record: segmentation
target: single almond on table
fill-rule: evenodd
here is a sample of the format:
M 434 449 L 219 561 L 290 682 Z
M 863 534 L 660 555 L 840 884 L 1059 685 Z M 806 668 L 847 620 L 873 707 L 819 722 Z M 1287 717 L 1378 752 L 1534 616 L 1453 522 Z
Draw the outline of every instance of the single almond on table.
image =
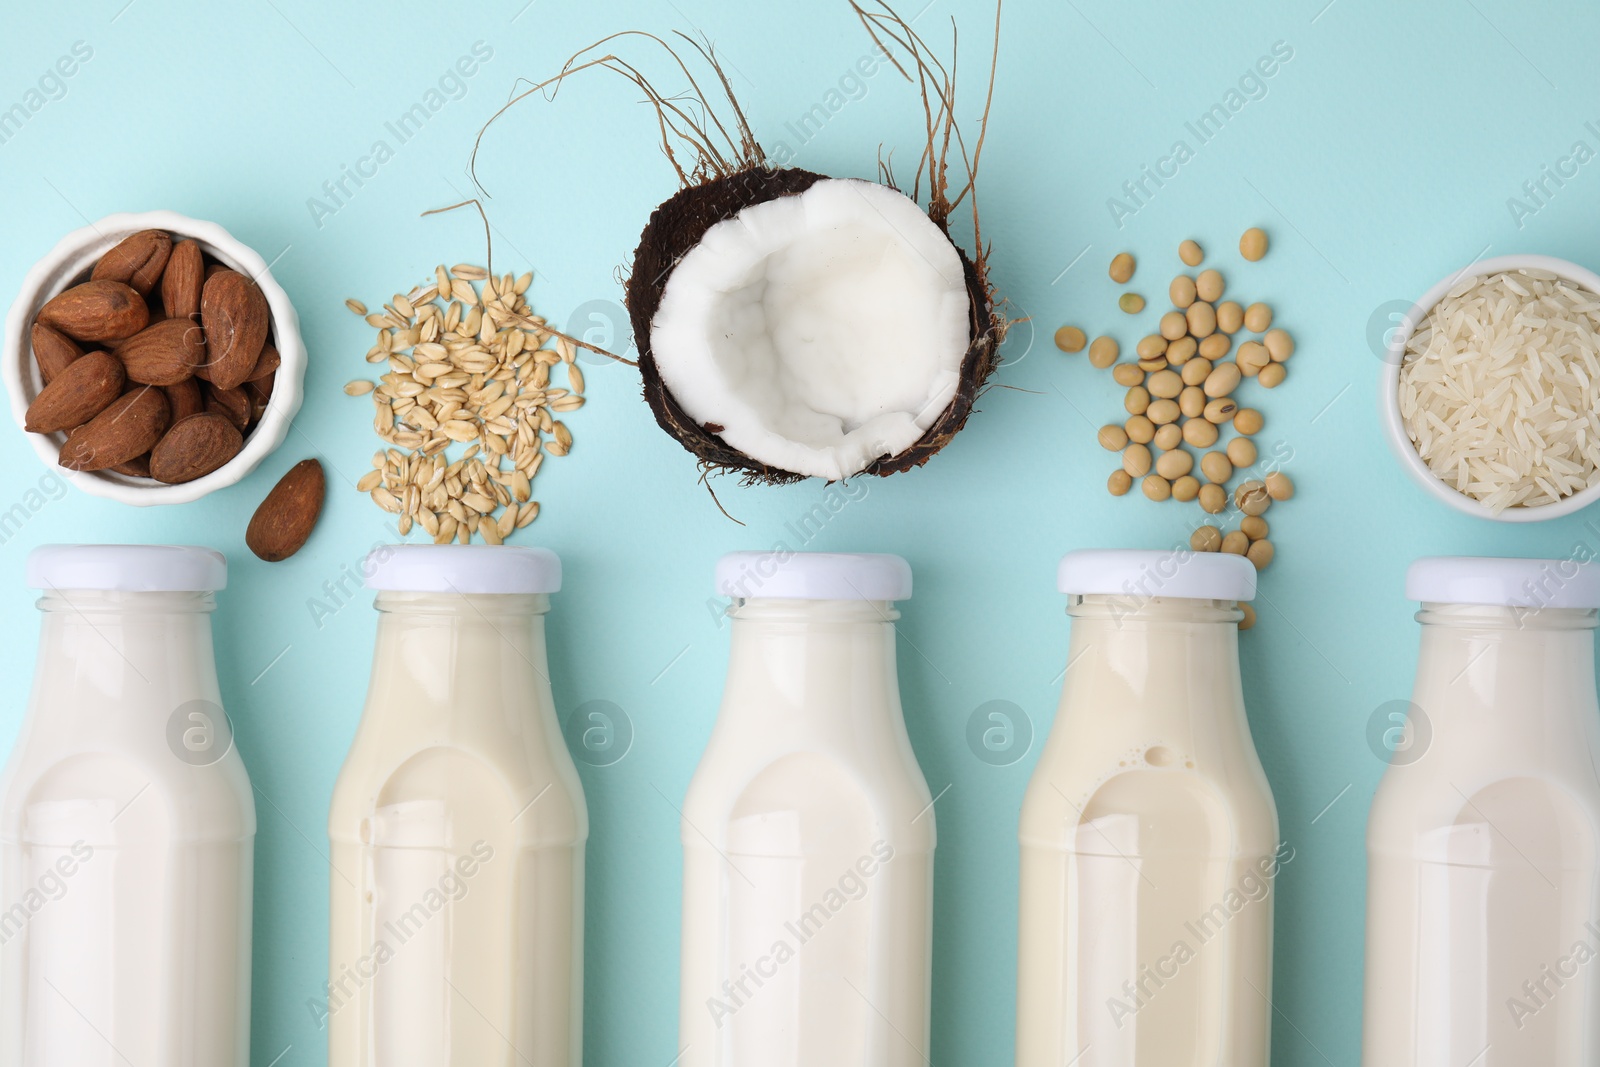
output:
M 206 338 L 207 361 L 196 373 L 223 389 L 235 388 L 248 379 L 255 368 L 267 339 L 270 326 L 270 310 L 264 294 L 252 280 L 236 271 L 223 270 L 206 280 L 202 290 L 201 319 Z
M 89 281 L 65 290 L 44 304 L 37 316 L 39 322 L 52 327 L 78 341 L 97 342 L 116 342 L 132 336 L 148 325 L 149 310 L 143 297 L 125 283 L 107 279 Z
M 149 459 L 150 476 L 158 481 L 173 484 L 191 481 L 217 470 L 237 455 L 242 448 L 243 438 L 239 429 L 224 415 L 208 411 L 189 416 L 172 424 L 151 451 Z
M 82 355 L 83 351 L 71 338 L 47 325 L 35 321 L 31 328 L 31 347 L 43 381 L 47 385 L 67 366 Z
M 104 469 L 128 462 L 150 451 L 169 426 L 169 410 L 163 391 L 154 387 L 143 387 L 123 395 L 86 423 L 73 430 L 60 450 L 58 463 L 69 470 L 87 471 Z
M 205 273 L 204 255 L 199 245 L 195 240 L 183 240 L 174 245 L 161 279 L 160 293 L 165 314 L 170 319 L 190 318 L 199 314 L 201 309 L 201 296 Z
M 157 322 L 123 341 L 114 351 L 123 362 L 130 380 L 149 385 L 170 386 L 193 376 L 206 358 L 206 347 L 203 329 L 191 319 L 179 318 Z
M 219 389 L 213 384 L 208 384 L 204 389 L 206 400 L 206 410 L 216 412 L 226 417 L 242 432 L 248 428 L 254 409 L 253 401 L 243 386 L 230 389 Z
M 172 236 L 165 231 L 152 229 L 137 232 L 130 235 L 104 254 L 93 269 L 91 280 L 110 280 L 125 283 L 143 296 L 149 294 L 161 278 L 173 247 Z
M 205 398 L 199 382 L 193 378 L 189 378 L 163 388 L 170 407 L 171 420 L 175 423 L 189 416 L 206 410 Z
M 108 353 L 96 351 L 80 357 L 69 365 L 38 393 L 27 409 L 24 429 L 33 433 L 51 433 L 74 428 L 87 422 L 121 396 L 125 375 L 121 361 Z
M 306 459 L 292 467 L 273 488 L 254 513 L 246 531 L 246 543 L 258 557 L 268 562 L 278 562 L 291 556 L 306 543 L 319 517 L 325 495 L 325 475 L 317 459 Z

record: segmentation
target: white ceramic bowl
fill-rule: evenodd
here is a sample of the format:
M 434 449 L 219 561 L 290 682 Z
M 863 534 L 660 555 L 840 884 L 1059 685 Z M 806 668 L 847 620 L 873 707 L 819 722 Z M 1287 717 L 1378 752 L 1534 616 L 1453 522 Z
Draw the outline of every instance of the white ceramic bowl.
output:
M 225 265 L 253 277 L 266 297 L 271 314 L 273 342 L 281 357 L 270 400 L 259 422 L 252 427 L 239 454 L 216 471 L 189 482 L 171 485 L 109 471 L 77 472 L 58 467 L 57 456 L 65 434 L 26 434 L 41 459 L 71 483 L 90 494 L 141 506 L 189 502 L 241 480 L 281 444 L 302 401 L 306 355 L 297 315 L 284 290 L 275 281 L 261 256 L 216 224 L 165 211 L 111 215 L 66 236 L 29 271 L 6 319 L 0 372 L 18 428 L 24 426 L 26 409 L 43 385 L 31 349 L 30 328 L 44 302 L 86 278 L 94 263 L 123 238 L 142 229 L 160 229 L 198 242 L 206 253 Z
M 1462 279 L 1521 269 L 1545 270 L 1594 294 L 1600 294 L 1600 276 L 1566 260 L 1541 255 L 1523 254 L 1503 256 L 1477 261 L 1439 281 L 1415 303 L 1392 334 L 1385 354 L 1379 397 L 1381 422 L 1386 439 L 1404 470 L 1429 494 L 1459 512 L 1503 522 L 1533 522 L 1562 517 L 1583 509 L 1600 498 L 1600 484 L 1546 505 L 1509 508 L 1497 513 L 1443 481 L 1429 469 L 1410 440 L 1399 407 L 1399 379 L 1406 346 L 1414 331 L 1436 304 Z

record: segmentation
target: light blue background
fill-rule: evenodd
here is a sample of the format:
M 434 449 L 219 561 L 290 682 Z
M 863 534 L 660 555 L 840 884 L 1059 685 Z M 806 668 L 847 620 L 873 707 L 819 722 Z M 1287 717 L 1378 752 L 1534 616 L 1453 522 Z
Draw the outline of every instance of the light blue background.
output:
M 1382 766 L 1364 737 L 1373 709 L 1408 692 L 1417 640 L 1401 572 L 1419 553 L 1565 554 L 1600 537 L 1583 516 L 1531 527 L 1505 527 L 1451 513 L 1404 480 L 1377 433 L 1372 319 L 1478 255 L 1541 251 L 1600 268 L 1600 162 L 1590 163 L 1519 227 L 1506 202 L 1580 140 L 1598 150 L 1600 10 L 1577 2 L 1309 0 L 1218 5 L 1010 2 L 980 190 L 996 283 L 1021 316 L 1001 372 L 966 431 L 922 471 L 866 482 L 803 548 L 898 551 L 913 563 L 918 588 L 901 621 L 900 666 L 909 731 L 939 805 L 933 1064 L 1002 1064 L 1012 1049 L 1017 808 L 1055 702 L 1068 628 L 1052 567 L 1072 547 L 1175 545 L 1200 514 L 1193 506 L 1108 497 L 1092 427 L 1121 415 L 1118 389 L 1048 341 L 1063 320 L 1134 342 L 1159 313 L 1180 238 L 1199 238 L 1239 295 L 1269 301 L 1300 343 L 1287 385 L 1265 399 L 1264 445 L 1288 448 L 1301 495 L 1271 513 L 1279 559 L 1264 576 L 1260 626 L 1242 640 L 1251 721 L 1295 858 L 1279 878 L 1273 1063 L 1286 1067 L 1356 1063 L 1360 1015 L 1364 813 Z M 703 30 L 715 39 L 759 138 L 796 147 L 795 163 L 838 175 L 872 176 L 880 143 L 910 172 L 922 112 L 907 84 L 880 72 L 803 146 L 784 127 L 813 107 L 870 46 L 843 2 L 759 6 L 707 0 L 366 5 L 259 0 L 228 4 L 102 0 L 10 7 L 0 45 L 0 110 L 18 101 L 77 40 L 94 55 L 0 150 L 0 295 L 65 232 L 114 211 L 166 208 L 218 221 L 261 252 L 298 306 L 311 359 L 306 403 L 285 446 L 244 483 L 189 506 L 138 510 L 73 492 L 47 503 L 0 546 L 0 676 L 12 680 L 0 710 L 0 752 L 23 715 L 38 625 L 21 567 L 34 544 L 84 540 L 207 542 L 234 564 L 215 624 L 224 691 L 258 798 L 253 1051 L 256 1064 L 322 1064 L 324 1038 L 306 1007 L 325 977 L 327 799 L 362 704 L 375 621 L 365 594 L 317 627 L 307 604 L 386 535 L 380 512 L 351 488 L 375 446 L 368 403 L 339 390 L 362 373 L 371 330 L 341 307 L 345 295 L 376 305 L 442 263 L 483 259 L 482 232 L 470 212 L 424 219 L 418 213 L 469 196 L 463 168 L 476 131 L 521 76 L 547 76 L 573 50 L 620 28 Z M 631 368 L 589 365 L 590 405 L 570 418 L 577 447 L 538 476 L 543 516 L 516 540 L 555 548 L 568 570 L 550 622 L 555 691 L 562 708 L 601 698 L 625 708 L 637 735 L 624 760 L 582 770 L 591 813 L 585 1062 L 604 1067 L 667 1065 L 675 1057 L 680 798 L 710 729 L 725 665 L 725 636 L 708 608 L 712 563 L 723 550 L 803 542 L 791 526 L 826 496 L 823 485 L 715 490 L 742 528 L 717 512 L 689 455 L 654 427 Z M 480 173 L 491 192 L 497 268 L 536 271 L 534 307 L 560 324 L 591 300 L 604 311 L 651 208 L 676 188 L 636 90 L 598 76 L 512 111 L 489 135 Z M 285 468 L 314 453 L 329 470 L 329 506 L 310 546 L 285 564 L 265 565 L 247 553 L 241 535 L 251 509 Z M 480 39 L 494 56 L 352 199 L 318 226 L 306 205 Z M 992 10 L 981 0 L 931 0 L 916 24 L 933 41 L 961 22 L 966 115 L 981 97 Z M 1037 729 L 1032 749 L 1012 766 L 985 765 L 967 747 L 968 716 L 990 699 L 1019 704 Z M 1184 129 L 1280 40 L 1294 55 L 1208 144 Z M 1105 202 L 1182 138 L 1195 154 L 1119 231 Z M 0 511 L 23 499 L 45 472 L 17 429 L 0 431 Z M 1123 248 L 1141 257 L 1136 285 L 1153 303 L 1138 324 L 1117 312 L 1105 263 Z M 1242 264 L 1236 236 L 1257 223 L 1273 235 L 1267 261 Z M 636 40 L 617 45 L 669 84 L 664 63 Z

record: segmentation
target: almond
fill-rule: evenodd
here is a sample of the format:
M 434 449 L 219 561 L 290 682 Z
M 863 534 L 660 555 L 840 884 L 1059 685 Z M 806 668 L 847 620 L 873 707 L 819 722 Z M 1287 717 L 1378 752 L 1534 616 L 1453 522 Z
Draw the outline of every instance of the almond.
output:
M 253 401 L 243 386 L 230 389 L 219 389 L 213 384 L 208 384 L 204 390 L 206 398 L 206 410 L 219 413 L 225 416 L 242 432 L 248 428 L 253 412 Z
M 116 357 L 104 352 L 93 352 L 76 359 L 39 392 L 27 409 L 24 429 L 34 433 L 52 433 L 73 428 L 87 422 L 119 397 L 125 378 L 122 364 Z
M 162 386 L 173 385 L 193 376 L 206 358 L 204 331 L 194 321 L 183 318 L 161 320 L 122 342 L 114 351 L 124 364 L 130 380 L 144 384 Z
M 31 328 L 31 342 L 33 354 L 39 368 L 42 380 L 47 385 L 72 362 L 83 354 L 82 349 L 71 339 L 61 332 L 36 321 Z
M 173 484 L 191 481 L 217 470 L 237 455 L 244 444 L 241 432 L 226 416 L 212 412 L 202 412 L 175 422 L 151 451 L 149 461 L 150 476 L 158 481 Z
M 196 373 L 224 389 L 235 388 L 244 382 L 255 368 L 266 341 L 270 325 L 270 311 L 265 296 L 251 279 L 235 271 L 225 269 L 207 280 L 202 289 L 201 318 L 207 344 L 207 361 Z
M 306 459 L 292 467 L 273 488 L 254 513 L 246 531 L 246 543 L 258 557 L 268 562 L 277 562 L 292 556 L 306 543 L 319 517 L 325 495 L 325 475 L 317 459 Z
M 140 478 L 150 478 L 150 471 L 149 454 L 147 453 L 126 462 L 114 465 L 109 469 L 117 473 Z
M 171 418 L 174 423 L 206 409 L 205 398 L 198 380 L 191 378 L 163 388 L 170 410 Z
M 163 392 L 158 388 L 146 387 L 123 395 L 86 423 L 72 431 L 61 448 L 58 463 L 64 468 L 81 471 L 102 469 L 126 463 L 151 450 L 169 426 L 169 411 Z
M 281 364 L 281 356 L 274 346 L 269 343 L 264 346 L 255 366 L 246 381 L 252 383 L 260 381 L 273 375 Z
M 123 282 L 103 279 L 89 281 L 68 289 L 48 301 L 39 311 L 38 320 L 79 341 L 97 342 L 120 341 L 137 333 L 148 324 L 149 311 L 142 296 Z
M 149 294 L 161 278 L 173 247 L 171 235 L 161 230 L 143 230 L 130 235 L 102 256 L 91 273 L 91 280 L 105 279 L 125 283 L 142 295 Z
M 162 277 L 160 291 L 164 310 L 167 318 L 188 318 L 198 315 L 201 309 L 201 296 L 205 273 L 203 252 L 197 242 L 185 239 L 174 246 Z

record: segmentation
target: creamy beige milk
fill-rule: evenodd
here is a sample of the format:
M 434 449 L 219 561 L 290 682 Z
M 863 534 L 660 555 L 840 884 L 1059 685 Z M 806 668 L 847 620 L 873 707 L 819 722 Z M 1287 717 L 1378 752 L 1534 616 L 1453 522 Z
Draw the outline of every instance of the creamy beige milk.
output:
M 683 806 L 684 875 L 680 1035 L 681 1067 L 926 1067 L 929 1050 L 934 815 L 931 796 L 906 735 L 896 676 L 893 604 L 886 602 L 757 598 L 738 600 L 732 612 L 730 665 L 716 726 Z
M 43 618 L 31 705 L 0 792 L 0 1067 L 124 1067 L 131 1064 L 247 1067 L 249 1058 L 250 956 L 254 804 L 246 773 L 224 721 L 210 634 L 211 593 L 56 590 L 40 599 Z M 182 756 L 170 745 L 173 715 L 185 707 L 182 730 L 196 730 Z
M 1600 776 L 1600 711 L 1595 700 L 1594 610 L 1516 608 L 1426 602 L 1413 702 L 1421 711 L 1404 755 L 1393 760 L 1375 795 L 1369 820 L 1364 1067 L 1589 1067 L 1600 1061 Z
M 550 688 L 543 619 L 549 599 L 542 595 L 382 592 L 371 684 L 358 732 L 336 785 L 331 808 L 330 972 L 325 1004 L 330 1067 L 580 1067 L 581 1058 L 583 884 L 587 813 L 578 777 L 559 728 Z
M 1237 610 L 1232 602 L 1155 597 L 1129 607 L 1128 597 L 1089 595 L 1075 598 L 1068 663 L 1057 717 L 1026 793 L 1020 823 L 1021 851 L 1016 1064 L 1027 1067 L 1266 1067 L 1269 1061 L 1273 880 L 1288 851 L 1280 851 L 1275 807 L 1245 717 L 1237 653 Z

